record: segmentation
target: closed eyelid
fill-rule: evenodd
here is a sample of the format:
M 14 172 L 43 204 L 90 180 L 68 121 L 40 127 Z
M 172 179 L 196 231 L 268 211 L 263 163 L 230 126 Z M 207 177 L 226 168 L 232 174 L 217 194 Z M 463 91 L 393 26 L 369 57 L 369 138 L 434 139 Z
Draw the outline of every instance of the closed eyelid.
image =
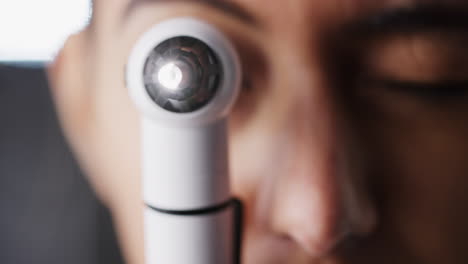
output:
M 454 34 L 440 33 L 434 34 L 425 34 L 408 37 L 399 37 L 387 38 L 368 45 L 365 51 L 362 51 L 359 60 L 361 66 L 364 71 L 376 75 L 383 75 L 400 79 L 427 81 L 435 81 L 447 79 L 452 79 L 457 80 L 466 78 L 468 73 L 468 57 L 464 52 L 465 48 L 468 43 L 468 38 Z

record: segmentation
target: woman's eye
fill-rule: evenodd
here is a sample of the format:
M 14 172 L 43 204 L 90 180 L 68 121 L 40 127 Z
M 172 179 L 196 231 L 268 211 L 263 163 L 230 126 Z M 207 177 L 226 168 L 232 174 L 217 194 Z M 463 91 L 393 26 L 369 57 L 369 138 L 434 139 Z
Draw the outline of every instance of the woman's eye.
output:
M 370 76 L 362 79 L 370 82 L 372 87 L 381 87 L 391 91 L 433 100 L 444 100 L 457 98 L 465 96 L 468 90 L 468 54 L 465 49 L 468 45 L 468 37 L 461 34 L 438 32 L 411 35 L 395 36 L 375 41 L 368 50 L 362 52 L 362 59 L 359 63 L 361 66 L 360 75 Z
M 464 99 L 468 96 L 468 81 L 449 81 L 427 82 L 392 80 L 384 79 L 370 81 L 369 84 L 374 88 L 382 88 L 390 92 L 394 92 L 406 95 L 435 103 L 441 103 Z

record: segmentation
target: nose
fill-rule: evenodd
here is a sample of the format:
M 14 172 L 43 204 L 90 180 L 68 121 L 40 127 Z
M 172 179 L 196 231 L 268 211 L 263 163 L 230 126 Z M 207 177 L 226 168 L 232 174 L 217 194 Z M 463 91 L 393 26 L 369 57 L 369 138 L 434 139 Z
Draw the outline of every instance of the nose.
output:
M 357 149 L 350 146 L 354 143 L 352 136 L 345 133 L 346 129 L 330 88 L 327 82 L 306 65 L 298 60 L 294 64 L 284 63 L 288 65 L 299 65 L 293 70 L 283 68 L 281 77 L 276 82 L 278 90 L 288 90 L 289 96 L 283 96 L 283 104 L 288 104 L 288 108 L 283 106 L 281 124 L 278 126 L 285 142 L 281 149 L 281 160 L 275 165 L 279 168 L 276 175 L 271 200 L 272 215 L 271 220 L 275 232 L 292 239 L 311 256 L 320 257 L 332 252 L 334 248 L 353 236 L 364 236 L 370 233 L 376 223 L 376 214 L 371 200 L 366 190 L 364 173 L 358 165 L 360 161 Z

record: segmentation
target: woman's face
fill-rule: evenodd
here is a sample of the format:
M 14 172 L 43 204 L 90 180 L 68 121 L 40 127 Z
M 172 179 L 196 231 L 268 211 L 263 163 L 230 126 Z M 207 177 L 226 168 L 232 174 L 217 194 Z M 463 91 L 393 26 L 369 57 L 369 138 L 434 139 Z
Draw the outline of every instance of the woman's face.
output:
M 302 263 L 466 263 L 468 259 L 467 235 L 468 209 L 468 77 L 467 28 L 468 6 L 466 1 L 368 0 L 302 0 L 288 1 L 256 0 L 122 0 L 108 1 L 96 0 L 91 25 L 82 33 L 70 39 L 53 67 L 50 74 L 55 98 L 63 126 L 78 159 L 101 199 L 111 208 L 128 263 L 142 263 L 139 185 L 138 117 L 128 97 L 123 74 L 130 50 L 141 34 L 157 23 L 169 18 L 191 16 L 209 22 L 223 31 L 236 47 L 241 58 L 244 77 L 241 94 L 230 117 L 230 154 L 233 191 L 246 205 L 243 257 L 245 264 Z

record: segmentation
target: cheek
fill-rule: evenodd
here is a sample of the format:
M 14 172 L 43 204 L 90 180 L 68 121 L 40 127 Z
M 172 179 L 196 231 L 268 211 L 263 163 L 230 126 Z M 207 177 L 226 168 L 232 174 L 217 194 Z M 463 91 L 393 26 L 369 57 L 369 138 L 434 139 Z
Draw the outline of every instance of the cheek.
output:
M 248 192 L 253 194 L 263 175 L 268 173 L 272 153 L 274 153 L 273 148 L 274 144 L 273 139 L 269 133 L 262 132 L 263 129 L 259 128 L 252 124 L 245 124 L 241 127 L 233 125 L 230 130 L 229 138 L 230 150 L 230 155 L 231 177 L 234 191 L 237 193 L 243 193 Z
M 467 154 L 468 140 L 465 139 L 468 132 L 468 124 L 462 114 L 457 117 L 450 113 L 438 114 L 434 113 L 421 113 L 417 116 L 410 117 L 404 120 L 398 117 L 382 117 L 369 128 L 372 140 L 373 150 L 377 155 L 378 164 L 387 171 L 382 175 L 393 174 L 387 176 L 383 179 L 391 186 L 396 185 L 401 189 L 397 193 L 407 189 L 408 193 L 414 194 L 419 191 L 428 196 L 423 199 L 449 199 L 450 195 L 439 195 L 457 188 L 468 180 L 464 175 L 468 173 Z
M 453 114 L 427 114 L 428 118 L 423 115 L 406 120 L 394 117 L 389 117 L 377 119 L 367 128 L 373 139 L 368 141 L 372 148 L 373 155 L 371 180 L 375 182 L 377 187 L 376 194 L 380 203 L 379 207 L 383 228 L 391 232 L 390 236 L 396 237 L 404 247 L 411 249 L 415 255 L 423 259 L 427 256 L 434 256 L 426 263 L 431 263 L 435 260 L 460 255 L 460 251 L 456 252 L 459 242 L 463 240 L 467 230 L 464 223 L 468 220 L 467 192 L 468 180 L 467 139 L 468 127 L 461 113 L 458 118 Z M 445 256 L 446 252 L 450 252 L 450 256 Z
M 230 119 L 229 138 L 231 177 L 234 191 L 238 194 L 253 196 L 259 191 L 259 184 L 263 184 L 267 181 L 271 181 L 275 171 L 278 171 L 281 157 L 286 143 L 284 139 L 284 130 L 279 127 L 280 122 L 276 119 L 279 115 L 275 115 L 271 113 L 272 106 L 267 99 L 257 102 L 250 112 L 235 110 L 232 114 Z M 241 108 L 245 102 L 241 102 L 236 107 Z M 242 116 L 247 114 L 248 117 Z

